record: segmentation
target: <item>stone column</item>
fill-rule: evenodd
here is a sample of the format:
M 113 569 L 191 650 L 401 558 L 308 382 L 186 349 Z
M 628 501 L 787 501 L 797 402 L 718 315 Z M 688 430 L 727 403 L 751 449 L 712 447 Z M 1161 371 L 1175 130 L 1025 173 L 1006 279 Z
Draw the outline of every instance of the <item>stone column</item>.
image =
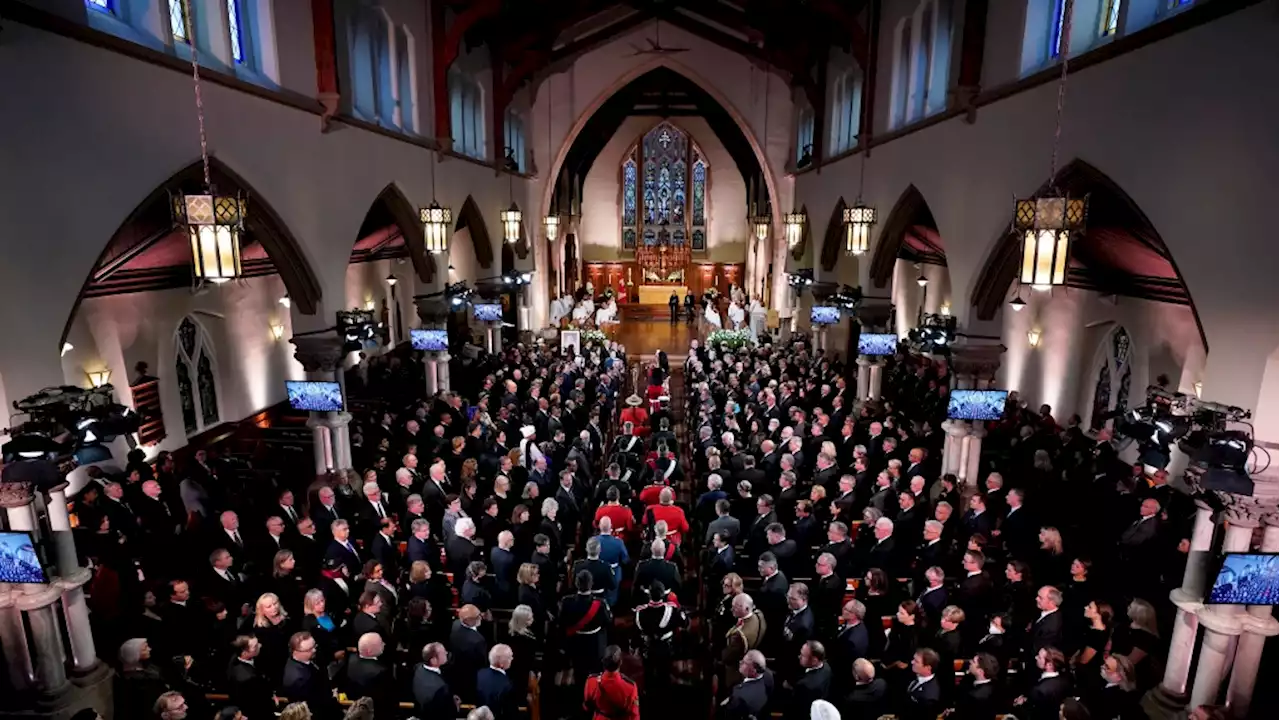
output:
M 969 436 L 970 428 L 968 422 L 961 420 L 947 420 L 942 424 L 942 428 L 946 434 L 944 445 L 942 461 L 942 474 L 953 474 L 960 475 L 965 439 Z
M 440 391 L 448 391 L 451 389 L 450 380 L 450 366 L 451 356 L 446 352 L 441 352 L 437 359 L 438 383 L 438 387 Z
M 438 391 L 437 362 L 437 353 L 433 352 L 428 352 L 424 354 L 424 369 L 425 387 L 428 398 L 435 396 Z
M 869 399 L 878 401 L 881 397 L 882 379 L 884 364 L 882 360 L 878 359 L 872 363 L 870 368 L 868 394 Z
M 3 649 L 10 685 L 16 691 L 24 691 L 29 689 L 34 678 L 34 671 L 28 646 L 21 612 L 17 609 L 16 601 L 22 594 L 7 584 L 0 584 L 0 645 Z
M 1227 692 L 1227 706 L 1233 717 L 1242 719 L 1248 717 L 1266 639 L 1280 634 L 1280 625 L 1272 615 L 1273 608 L 1269 605 L 1252 605 L 1247 608 L 1245 614 L 1240 616 L 1243 633 L 1239 636 Z M 1265 518 L 1263 541 L 1260 549 L 1261 553 L 1275 553 L 1280 550 L 1280 530 L 1275 514 Z
M 335 334 L 322 333 L 292 337 L 290 342 L 295 345 L 295 357 L 307 373 L 308 380 L 338 382 L 341 371 L 341 364 L 345 355 L 342 339 Z M 314 453 L 317 475 L 326 474 L 329 469 L 340 471 L 350 468 L 350 451 L 349 436 L 337 430 L 333 423 L 333 418 L 313 411 L 307 423 L 313 430 Z M 325 453 L 324 466 L 321 466 L 321 453 Z
M 1214 605 L 1204 607 L 1199 613 L 1199 620 L 1204 629 L 1194 683 L 1188 707 L 1215 703 L 1228 668 L 1235 654 L 1238 637 L 1242 630 L 1241 616 L 1245 610 L 1238 606 Z M 1248 514 L 1229 511 L 1227 519 L 1228 524 L 1223 543 L 1223 552 L 1243 552 L 1249 549 L 1253 533 L 1259 522 Z
M 17 595 L 15 605 L 26 617 L 31 639 L 30 657 L 34 659 L 33 676 L 35 686 L 43 695 L 54 696 L 70 690 L 63 664 L 63 649 L 54 607 L 60 596 L 59 590 L 53 585 L 34 586 L 37 590 Z
M 330 429 L 330 437 L 333 447 L 332 455 L 335 470 L 342 470 L 351 469 L 353 465 L 350 444 L 349 424 L 352 416 L 347 412 L 328 413 L 328 425 Z
M 868 355 L 860 355 L 856 361 L 858 367 L 856 384 L 857 402 L 861 403 L 869 397 L 869 382 L 871 362 Z
M 313 431 L 313 456 L 316 476 L 325 476 L 334 465 L 331 457 L 332 447 L 327 420 L 321 413 L 311 413 L 306 425 Z
M 67 508 L 65 491 L 68 485 L 65 481 L 48 490 L 49 499 L 46 505 L 50 527 L 55 545 L 58 574 L 67 577 L 79 568 L 78 560 Z
M 502 353 L 502 322 L 494 322 L 487 325 L 487 333 L 488 351 L 493 354 L 498 355 Z
M 1204 591 L 1204 562 L 1211 556 L 1215 527 L 1212 509 L 1202 501 L 1196 501 L 1196 513 L 1187 563 L 1181 587 L 1171 590 L 1170 599 L 1177 606 L 1177 610 L 1164 677 L 1159 687 L 1154 690 L 1152 699 L 1169 712 L 1186 705 L 1187 685 L 1199 624 L 1197 612 L 1203 607 L 1201 603 Z
M 87 568 L 77 568 L 74 572 L 59 579 L 55 585 L 62 591 L 62 607 L 71 649 L 72 670 L 76 674 L 85 674 L 95 669 L 99 664 L 97 657 L 85 594 L 82 587 L 93 577 Z
M 982 423 L 974 422 L 967 436 L 963 438 L 962 457 L 962 463 L 957 473 L 960 480 L 967 484 L 975 484 L 979 478 L 982 440 L 986 433 Z

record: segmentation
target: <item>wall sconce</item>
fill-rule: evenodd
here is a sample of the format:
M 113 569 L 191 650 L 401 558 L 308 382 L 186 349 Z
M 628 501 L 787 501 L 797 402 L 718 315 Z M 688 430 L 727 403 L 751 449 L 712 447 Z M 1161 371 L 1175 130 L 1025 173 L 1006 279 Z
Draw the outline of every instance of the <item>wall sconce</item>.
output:
M 1193 385 L 1193 389 L 1198 399 L 1202 397 L 1203 384 L 1201 381 L 1197 381 Z
M 291 299 L 288 294 L 284 294 L 279 300 L 279 304 L 287 309 L 291 307 Z
M 1040 346 L 1042 338 L 1042 331 L 1037 328 L 1033 328 L 1027 332 L 1028 344 L 1031 348 L 1037 348 Z
M 284 334 L 285 327 L 281 324 L 277 323 L 270 326 L 270 332 L 273 339 L 277 341 L 281 340 Z
M 86 373 L 92 387 L 99 388 L 107 384 L 110 379 L 111 371 L 107 369 L 91 372 Z
M 940 306 L 939 311 L 942 316 L 951 316 L 951 305 L 948 303 L 944 303 Z
M 364 309 L 368 311 L 374 311 L 376 307 L 376 302 L 372 299 L 366 299 L 364 305 Z

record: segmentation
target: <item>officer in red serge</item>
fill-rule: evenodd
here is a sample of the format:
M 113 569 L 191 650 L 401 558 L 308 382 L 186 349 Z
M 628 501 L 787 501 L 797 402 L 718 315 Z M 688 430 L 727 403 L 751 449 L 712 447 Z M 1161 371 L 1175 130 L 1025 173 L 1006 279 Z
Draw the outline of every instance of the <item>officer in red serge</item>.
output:
M 576 593 L 561 600 L 558 622 L 564 633 L 570 662 L 577 687 L 582 687 L 586 676 L 601 671 L 601 658 L 606 648 L 608 631 L 614 623 L 608 604 L 600 597 L 593 593 L 593 578 L 590 572 L 583 570 L 574 575 Z
M 638 689 L 634 682 L 619 671 L 622 656 L 621 649 L 614 644 L 606 648 L 601 659 L 603 672 L 589 677 L 584 692 L 584 709 L 591 714 L 592 720 L 639 720 Z

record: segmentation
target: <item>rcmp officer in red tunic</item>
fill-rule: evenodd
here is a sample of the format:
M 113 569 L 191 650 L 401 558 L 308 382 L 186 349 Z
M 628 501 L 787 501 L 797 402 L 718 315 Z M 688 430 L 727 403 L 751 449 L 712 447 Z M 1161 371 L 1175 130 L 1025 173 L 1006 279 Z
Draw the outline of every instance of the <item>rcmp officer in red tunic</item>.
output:
M 634 682 L 619 671 L 622 656 L 621 649 L 617 646 L 610 646 L 605 649 L 600 661 L 603 669 L 603 673 L 592 675 L 588 678 L 584 693 L 584 709 L 590 714 L 591 720 L 640 720 L 638 691 Z

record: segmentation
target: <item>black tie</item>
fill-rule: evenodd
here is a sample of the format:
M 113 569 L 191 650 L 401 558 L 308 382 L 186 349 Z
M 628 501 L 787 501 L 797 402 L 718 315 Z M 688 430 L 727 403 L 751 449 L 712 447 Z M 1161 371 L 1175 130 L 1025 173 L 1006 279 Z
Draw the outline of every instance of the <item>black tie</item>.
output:
M 292 507 L 286 507 L 286 511 L 291 521 L 296 522 L 297 518 L 295 512 Z
M 376 503 L 375 506 L 378 517 L 381 519 L 385 518 L 385 514 L 382 507 L 381 503 Z
M 239 535 L 238 531 L 233 531 L 232 537 L 235 544 L 242 547 L 243 546 L 240 535 Z

